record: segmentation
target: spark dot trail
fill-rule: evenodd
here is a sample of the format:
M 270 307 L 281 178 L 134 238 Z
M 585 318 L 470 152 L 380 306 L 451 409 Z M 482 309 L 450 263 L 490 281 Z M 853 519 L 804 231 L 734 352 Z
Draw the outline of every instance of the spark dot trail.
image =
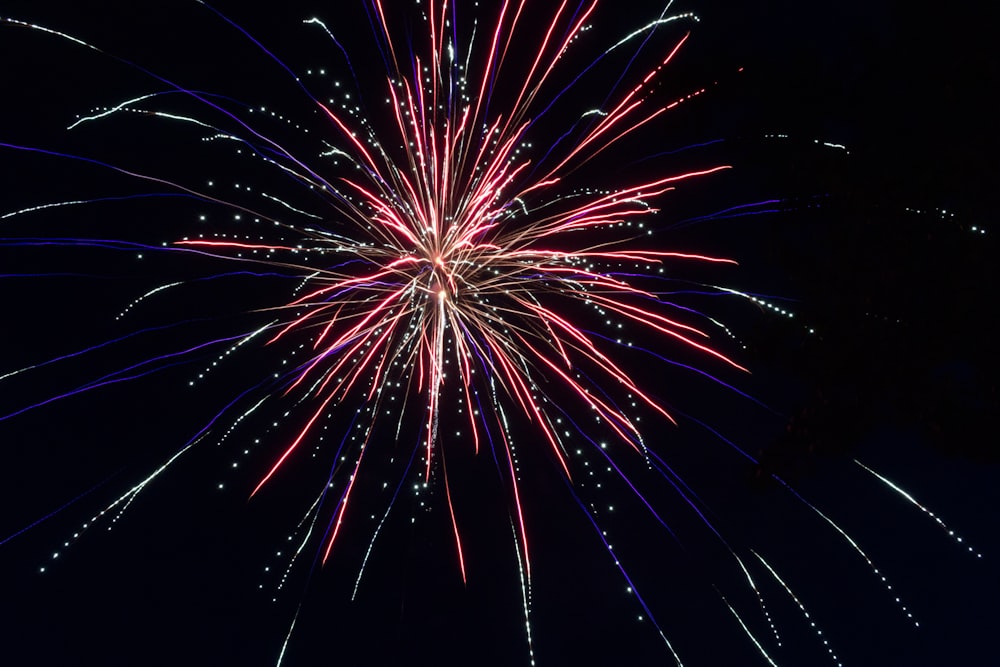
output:
M 693 248 L 667 248 L 651 224 L 679 188 L 720 178 L 730 165 L 716 163 L 685 169 L 665 150 L 639 170 L 625 168 L 638 143 L 706 89 L 663 90 L 699 19 L 666 6 L 621 35 L 601 30 L 610 2 L 504 0 L 484 10 L 456 0 L 419 3 L 414 24 L 382 0 L 358 0 L 368 19 L 379 77 L 358 66 L 339 22 L 308 18 L 304 26 L 354 80 L 353 93 L 318 94 L 320 75 L 303 76 L 229 17 L 200 1 L 199 9 L 283 75 L 300 100 L 321 120 L 306 131 L 279 133 L 280 115 L 199 89 L 63 31 L 4 16 L 3 31 L 27 31 L 130 69 L 155 89 L 83 115 L 69 126 L 71 133 L 136 120 L 196 133 L 212 149 L 233 150 L 257 181 L 230 191 L 111 159 L 17 144 L 0 135 L 0 146 L 12 152 L 77 164 L 149 190 L 38 202 L 0 213 L 0 225 L 62 211 L 180 200 L 232 218 L 159 243 L 144 238 L 24 235 L 0 238 L 3 249 L 62 248 L 147 255 L 212 269 L 163 281 L 134 294 L 114 318 L 124 327 L 172 295 L 233 289 L 255 303 L 230 317 L 204 313 L 149 323 L 55 358 L 0 369 L 0 382 L 10 382 L 152 338 L 160 347 L 50 395 L 2 410 L 0 423 L 104 388 L 183 368 L 196 388 L 240 364 L 242 380 L 178 448 L 85 523 L 72 540 L 94 525 L 115 523 L 147 488 L 197 449 L 253 441 L 233 465 L 258 469 L 246 493 L 256 505 L 301 482 L 302 461 L 320 461 L 311 473 L 309 498 L 283 552 L 276 589 L 284 590 L 296 566 L 334 567 L 345 540 L 365 544 L 352 577 L 354 596 L 363 591 L 369 560 L 403 506 L 434 506 L 446 517 L 455 575 L 466 584 L 477 557 L 466 532 L 477 513 L 463 506 L 470 459 L 486 459 L 504 490 L 508 522 L 495 528 L 511 538 L 527 662 L 533 663 L 540 634 L 533 625 L 533 492 L 523 483 L 525 463 L 551 462 L 581 510 L 624 582 L 632 609 L 676 664 L 689 664 L 670 627 L 610 540 L 605 522 L 614 510 L 596 491 L 609 484 L 628 490 L 632 503 L 669 538 L 681 541 L 663 502 L 664 489 L 723 554 L 738 583 L 709 582 L 731 630 L 763 664 L 777 664 L 780 635 L 762 590 L 779 591 L 807 619 L 832 664 L 840 659 L 774 560 L 730 537 L 696 491 L 671 467 L 669 451 L 649 442 L 649 430 L 699 423 L 667 403 L 682 387 L 651 383 L 635 364 L 657 364 L 754 403 L 736 387 L 748 371 L 726 326 L 683 300 L 685 291 L 778 309 L 761 296 L 676 278 L 687 271 L 727 276 L 737 262 Z M 774 480 L 889 591 L 892 587 L 867 551 L 835 519 L 777 476 Z M 937 521 L 943 522 L 888 478 L 860 463 L 865 471 Z M 703 428 L 742 460 L 757 461 L 707 423 Z M 302 617 L 299 603 L 277 660 L 282 664 Z M 253 353 L 282 355 L 279 366 L 249 364 Z M 901 615 L 912 618 L 910 608 L 891 593 Z M 740 211 L 750 216 L 770 201 Z

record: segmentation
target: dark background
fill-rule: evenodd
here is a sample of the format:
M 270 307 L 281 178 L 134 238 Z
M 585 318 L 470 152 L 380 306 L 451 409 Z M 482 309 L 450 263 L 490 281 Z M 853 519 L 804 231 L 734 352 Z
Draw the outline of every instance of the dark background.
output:
M 764 411 L 709 383 L 673 384 L 687 378 L 636 369 L 673 407 L 723 433 L 761 462 L 752 465 L 692 420 L 650 436 L 714 510 L 713 520 L 743 556 L 754 548 L 778 569 L 847 665 L 990 664 L 997 614 L 996 359 L 995 245 L 997 72 L 987 11 L 971 1 L 932 11 L 901 3 L 847 4 L 690 2 L 676 7 L 701 16 L 690 42 L 663 80 L 664 100 L 708 87 L 645 135 L 651 143 L 622 150 L 622 171 L 645 169 L 647 155 L 720 139 L 721 143 L 675 155 L 667 170 L 731 162 L 732 172 L 684 188 L 656 221 L 664 247 L 683 245 L 740 259 L 740 270 L 692 276 L 765 295 L 796 313 L 794 320 L 739 305 L 719 306 L 737 339 L 723 343 L 754 373 L 725 377 L 773 408 Z M 329 565 L 307 578 L 315 547 L 308 548 L 281 593 L 274 590 L 287 561 L 287 536 L 315 474 L 305 462 L 251 503 L 246 497 L 270 459 L 266 443 L 244 458 L 242 441 L 194 453 L 149 487 L 110 532 L 108 517 L 69 549 L 60 546 L 89 518 L 180 446 L 271 359 L 265 353 L 221 372 L 201 390 L 188 391 L 185 382 L 213 357 L 0 421 L 0 541 L 3 664 L 273 664 L 298 604 L 302 603 L 286 664 L 528 664 L 517 574 L 502 488 L 487 457 L 458 457 L 470 583 L 458 580 L 445 508 L 432 493 L 429 512 L 405 500 L 377 544 L 358 601 L 348 599 L 371 527 L 350 532 Z M 0 25 L 0 141 L 85 155 L 184 182 L 253 180 L 260 173 L 199 145 L 199 133 L 125 117 L 65 132 L 75 115 L 162 87 L 139 71 L 52 37 Z M 753 570 L 784 644 L 779 649 L 731 559 L 669 491 L 652 490 L 683 539 L 680 547 L 622 490 L 609 483 L 607 494 L 621 508 L 602 521 L 638 588 L 686 665 L 765 664 L 719 598 L 722 591 L 780 664 L 832 664 L 791 600 L 756 563 Z M 670 657 L 637 606 L 549 458 L 529 450 L 522 461 L 533 563 L 532 635 L 539 665 L 669 665 Z M 323 127 L 293 83 L 230 26 L 196 3 L 2 3 L 0 14 L 69 32 L 180 84 L 272 108 L 294 122 Z M 113 317 L 131 300 L 166 280 L 210 271 L 146 253 L 2 247 L 0 373 L 119 336 Z M 335 49 L 299 20 L 320 15 L 349 48 L 360 77 L 379 71 L 362 11 L 296 1 L 263 10 L 226 2 L 217 6 L 299 72 L 311 67 L 343 68 Z M 1 221 L 2 237 L 108 235 L 157 242 L 185 233 L 201 209 L 188 199 L 97 204 Z M 1 213 L 38 203 L 152 190 L 93 166 L 3 148 Z M 0 381 L 0 415 L 8 413 L 186 338 L 169 334 Z M 155 321 L 238 312 L 254 299 L 220 285 L 158 302 Z M 855 457 L 898 482 L 984 554 L 979 560 L 850 461 Z M 832 529 L 769 479 L 785 478 L 857 540 L 894 587 L 891 593 Z M 655 2 L 605 8 L 595 33 L 618 35 L 658 12 Z M 772 214 L 681 225 L 687 218 L 770 198 L 783 200 Z M 22 535 L 18 531 L 89 489 L 89 494 Z M 915 630 L 891 598 L 898 595 L 921 623 Z

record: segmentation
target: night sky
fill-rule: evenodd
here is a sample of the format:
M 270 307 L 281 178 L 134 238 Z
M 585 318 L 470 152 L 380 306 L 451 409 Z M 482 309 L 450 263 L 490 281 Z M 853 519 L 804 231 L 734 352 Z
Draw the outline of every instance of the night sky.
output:
M 719 375 L 767 407 L 682 372 L 659 372 L 630 357 L 630 371 L 682 417 L 679 426 L 652 425 L 651 442 L 713 510 L 712 520 L 743 555 L 760 552 L 794 590 L 846 665 L 990 665 L 1000 598 L 998 397 L 996 260 L 998 70 L 987 11 L 969 0 L 937 11 L 881 0 L 859 7 L 793 2 L 753 3 L 691 0 L 675 6 L 702 19 L 656 93 L 666 100 L 707 88 L 579 180 L 626 177 L 653 168 L 674 172 L 725 163 L 733 170 L 688 184 L 659 203 L 656 244 L 738 258 L 740 268 L 693 267 L 685 277 L 761 295 L 794 319 L 734 299 L 699 302 L 730 327 L 719 344 L 753 372 Z M 505 490 L 488 455 L 448 458 L 461 508 L 469 582 L 462 586 L 441 493 L 400 501 L 373 550 L 357 601 L 350 601 L 355 576 L 384 501 L 363 502 L 328 564 L 310 574 L 315 540 L 276 593 L 287 563 L 288 537 L 328 469 L 303 456 L 253 500 L 247 498 L 290 430 L 256 417 L 227 442 L 193 451 L 145 490 L 109 532 L 108 516 L 66 550 L 62 545 L 85 521 L 170 456 L 238 393 L 264 379 L 282 357 L 270 348 L 239 357 L 192 390 L 187 382 L 215 358 L 211 352 L 144 378 L 61 400 L 0 422 L 0 665 L 273 665 L 298 607 L 287 665 L 528 665 L 529 659 Z M 114 320 L 134 299 L 160 284 L 218 272 L 218 265 L 131 251 L 16 245 L 10 239 L 113 238 L 159 243 L 190 232 L 204 206 L 190 199 L 164 197 L 88 204 L 0 220 L 0 375 L 118 337 L 136 328 L 202 317 L 204 326 L 166 330 L 0 381 L 0 417 L 168 349 L 232 332 L 232 318 L 289 292 L 279 281 L 199 283 Z M 0 142 L 86 156 L 179 182 L 270 187 L 275 173 L 235 158 L 194 131 L 131 113 L 67 131 L 76 116 L 165 87 L 141 71 L 51 36 L 0 23 Z M 600 524 L 685 665 L 766 665 L 725 604 L 729 599 L 779 665 L 833 664 L 793 601 L 756 561 L 753 572 L 783 643 L 780 647 L 730 555 L 669 488 L 636 462 L 633 473 L 679 535 L 675 542 L 619 481 L 601 492 L 617 509 Z M 538 665 L 666 665 L 672 658 L 637 604 L 546 448 L 533 448 L 530 427 L 513 426 L 525 450 L 521 466 L 532 558 L 532 636 Z M 0 16 L 35 22 L 79 37 L 180 85 L 276 111 L 261 127 L 280 133 L 299 122 L 319 138 L 326 127 L 288 76 L 234 29 L 198 3 L 3 1 Z M 303 81 L 324 96 L 335 77 L 347 82 L 339 52 L 302 18 L 322 17 L 350 52 L 359 78 L 367 84 L 381 73 L 361 3 L 293 0 L 262 11 L 222 0 L 214 5 L 298 72 L 327 68 Z M 39 204 L 157 191 L 93 164 L 0 147 L 0 214 Z M 659 4 L 644 0 L 605 6 L 592 35 L 603 44 L 658 13 Z M 858 541 L 892 585 L 891 592 L 835 531 L 772 479 L 782 477 Z M 856 458 L 899 484 L 965 538 L 958 545 L 930 519 L 853 463 Z M 687 223 L 718 210 L 773 199 L 770 213 Z M 420 435 L 418 426 L 388 446 L 408 452 Z M 742 458 L 710 431 L 723 433 L 760 463 Z M 671 27 L 656 48 L 667 49 L 684 30 Z M 921 622 L 909 624 L 895 597 Z

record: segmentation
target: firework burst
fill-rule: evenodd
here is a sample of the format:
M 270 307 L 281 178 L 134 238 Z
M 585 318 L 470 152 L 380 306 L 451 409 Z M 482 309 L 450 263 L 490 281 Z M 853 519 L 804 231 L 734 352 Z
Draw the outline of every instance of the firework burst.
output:
M 533 658 L 531 615 L 531 509 L 520 480 L 523 451 L 543 449 L 558 468 L 620 570 L 633 596 L 679 665 L 681 659 L 609 544 L 594 503 L 578 499 L 591 459 L 634 494 L 644 511 L 673 535 L 654 498 L 634 483 L 632 469 L 644 469 L 671 489 L 718 540 L 770 623 L 755 577 L 766 576 L 790 597 L 807 619 L 810 613 L 770 562 L 753 549 L 730 546 L 697 496 L 646 441 L 643 414 L 670 425 L 677 419 L 658 386 L 651 389 L 628 364 L 643 356 L 674 367 L 690 357 L 706 368 L 693 373 L 747 371 L 730 354 L 726 327 L 678 301 L 668 282 L 676 266 L 736 264 L 731 259 L 657 247 L 648 225 L 668 193 L 689 179 L 707 179 L 729 167 L 725 163 L 689 171 L 652 172 L 621 184 L 620 152 L 702 88 L 666 100 L 658 88 L 688 39 L 694 15 L 671 13 L 671 4 L 632 31 L 604 42 L 580 68 L 579 42 L 592 42 L 599 1 L 544 3 L 506 1 L 469 19 L 461 2 L 436 0 L 422 7 L 417 35 L 401 40 L 397 17 L 378 0 L 364 2 L 383 71 L 377 79 L 356 68 L 332 28 L 317 18 L 305 21 L 335 48 L 356 81 L 354 94 L 328 100 L 234 22 L 204 5 L 290 76 L 321 120 L 321 145 L 309 144 L 317 130 L 278 140 L 266 111 L 187 87 L 127 61 L 162 89 L 95 111 L 70 127 L 113 122 L 131 114 L 199 132 L 209 142 L 235 147 L 242 163 L 283 178 L 280 195 L 245 187 L 233 197 L 185 181 L 94 159 L 11 144 L 2 146 L 85 162 L 167 191 L 126 195 L 123 200 L 177 194 L 234 214 L 232 223 L 162 243 L 86 238 L 11 239 L 6 246 L 65 245 L 149 253 L 231 268 L 156 285 L 126 307 L 119 319 L 168 293 L 237 277 L 266 284 L 263 296 L 224 335 L 213 335 L 112 370 L 68 390 L 0 414 L 3 421 L 56 401 L 191 362 L 207 365 L 192 385 L 254 348 L 288 350 L 287 368 L 262 367 L 259 379 L 224 402 L 185 444 L 83 526 L 119 516 L 146 488 L 195 446 L 240 437 L 270 409 L 286 415 L 269 437 L 279 443 L 250 488 L 251 497 L 292 481 L 292 469 L 310 448 L 327 462 L 297 531 L 280 588 L 299 555 L 316 551 L 325 564 L 356 513 L 372 514 L 354 593 L 379 536 L 405 489 L 440 496 L 449 520 L 456 568 L 463 582 L 467 579 L 461 498 L 454 488 L 462 470 L 445 462 L 461 453 L 489 456 L 506 491 L 529 655 Z M 63 357 L 4 373 L 4 381 L 191 321 L 168 320 Z M 716 586 L 725 608 L 765 661 L 775 663 L 753 621 Z M 358 499 L 371 469 L 394 473 L 377 515 Z M 842 539 L 881 577 L 870 557 L 841 527 L 779 478 L 774 478 Z M 27 218 L 54 208 L 98 205 L 104 198 L 39 203 L 7 213 L 2 218 Z M 95 52 L 99 47 L 50 28 L 5 17 L 6 28 L 30 29 Z M 765 303 L 745 293 L 698 285 L 699 292 Z M 618 75 L 595 90 L 595 75 L 610 64 Z M 871 469 L 876 478 L 915 504 L 905 492 Z M 364 99 L 384 99 L 384 106 L 366 107 Z M 754 458 L 719 436 L 747 460 Z M 834 663 L 839 659 L 819 633 Z M 580 107 L 580 96 L 597 101 Z

